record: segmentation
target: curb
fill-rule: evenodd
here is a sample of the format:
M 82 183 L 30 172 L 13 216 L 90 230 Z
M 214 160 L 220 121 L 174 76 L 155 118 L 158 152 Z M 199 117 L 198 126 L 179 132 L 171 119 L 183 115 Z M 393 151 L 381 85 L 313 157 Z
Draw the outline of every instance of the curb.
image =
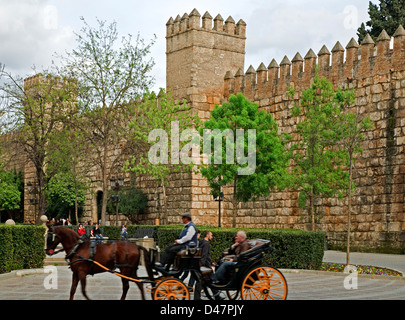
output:
M 35 269 L 29 269 L 15 270 L 8 273 L 0 274 L 0 280 L 4 280 L 13 278 L 17 277 L 21 277 L 29 275 L 38 274 L 42 274 L 46 273 L 44 268 L 37 268 Z
M 45 272 L 45 268 L 38 268 L 36 269 L 27 269 L 19 270 L 15 271 L 15 276 L 17 277 L 21 277 L 29 275 L 39 274 L 43 274 L 48 272 Z
M 29 269 L 15 270 L 8 273 L 0 274 L 0 281 L 17 277 L 21 277 L 26 276 L 38 274 L 43 274 L 47 273 L 44 266 L 43 268 Z M 283 273 L 307 274 L 312 275 L 335 276 L 346 277 L 348 274 L 341 272 L 322 271 L 318 270 L 294 269 L 285 269 L 279 268 L 281 269 L 277 269 Z M 405 276 L 400 277 L 368 274 L 356 274 L 359 278 L 379 280 L 388 280 L 401 281 L 405 281 Z M 57 266 L 60 267 L 65 267 L 63 266 Z
M 325 271 L 317 270 L 295 269 L 278 269 L 283 273 L 299 273 L 316 275 L 331 276 L 338 276 L 345 277 L 350 275 L 342 272 Z M 388 280 L 405 281 L 405 276 L 400 277 L 398 276 L 389 276 L 370 274 L 358 274 L 356 275 L 360 278 L 368 279 L 383 280 Z

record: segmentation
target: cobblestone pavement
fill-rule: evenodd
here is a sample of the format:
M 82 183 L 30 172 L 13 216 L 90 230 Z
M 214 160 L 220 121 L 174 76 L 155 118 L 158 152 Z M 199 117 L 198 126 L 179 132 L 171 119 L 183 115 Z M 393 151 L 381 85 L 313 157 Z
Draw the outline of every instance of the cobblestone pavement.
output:
M 374 277 L 358 275 L 356 279 L 350 278 L 346 275 L 337 273 L 301 270 L 282 270 L 288 283 L 288 300 L 374 300 L 378 299 L 387 300 L 405 300 L 405 278 L 381 277 Z M 71 272 L 67 266 L 58 266 L 55 273 L 46 274 L 43 269 L 33 269 L 29 275 L 19 276 L 15 273 L 0 277 L 0 300 L 68 300 L 71 282 Z M 87 284 L 86 291 L 91 299 L 100 300 L 118 300 L 121 295 L 121 279 L 110 272 L 87 277 Z M 127 298 L 127 300 L 141 300 L 140 291 L 135 283 L 131 283 Z M 81 292 L 81 286 L 79 284 L 75 297 L 76 301 L 85 299 Z M 151 301 L 151 294 L 146 292 L 146 299 Z M 347 283 L 352 289 L 345 288 L 345 278 Z M 51 281 L 50 275 L 55 276 L 56 281 Z M 144 275 L 144 270 L 140 268 L 140 275 Z

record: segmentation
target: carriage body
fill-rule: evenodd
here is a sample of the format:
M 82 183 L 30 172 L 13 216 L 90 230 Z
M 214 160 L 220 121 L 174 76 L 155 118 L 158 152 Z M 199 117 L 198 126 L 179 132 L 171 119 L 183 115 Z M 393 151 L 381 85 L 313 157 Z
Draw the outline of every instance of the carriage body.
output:
M 178 271 L 170 271 L 166 272 L 160 269 L 157 270 L 163 273 L 163 280 L 154 287 L 152 291 L 153 298 L 157 300 L 187 300 L 190 298 L 189 289 L 179 278 L 184 272 L 189 272 L 196 278 L 196 291 L 203 290 L 208 299 L 214 299 L 214 292 L 225 291 L 229 299 L 235 299 L 239 297 L 245 300 L 285 300 L 287 296 L 287 284 L 285 278 L 279 270 L 267 265 L 263 265 L 264 254 L 272 249 L 268 240 L 257 239 L 250 241 L 251 249 L 239 255 L 238 261 L 235 266 L 234 270 L 229 274 L 226 283 L 222 285 L 213 284 L 211 280 L 212 271 L 207 268 L 200 268 L 200 262 L 201 256 L 198 250 L 190 253 L 180 252 L 176 259 Z
M 200 268 L 201 254 L 199 248 L 191 248 L 177 256 L 178 271 L 167 271 L 163 269 L 159 269 L 155 263 L 156 259 L 156 250 L 147 251 L 144 247 L 131 244 L 126 241 L 119 241 L 106 244 L 98 244 L 97 253 L 92 256 L 89 241 L 83 241 L 75 231 L 62 227 L 48 226 L 46 246 L 46 254 L 54 254 L 56 246 L 61 243 L 73 274 L 70 295 L 71 300 L 74 296 L 78 282 L 81 282 L 83 296 L 88 299 L 85 291 L 86 275 L 102 272 L 110 272 L 122 278 L 123 286 L 123 293 L 120 299 L 125 299 L 129 286 L 128 281 L 134 282 L 138 285 L 144 300 L 143 284 L 151 284 L 153 300 L 186 300 L 190 299 L 189 288 L 178 278 L 185 272 L 190 272 L 196 280 L 196 293 L 204 290 L 206 296 L 210 299 L 214 298 L 213 292 L 226 291 L 230 299 L 236 299 L 240 292 L 240 297 L 245 300 L 274 299 L 286 299 L 287 293 L 287 286 L 284 276 L 277 269 L 262 264 L 264 253 L 270 250 L 270 240 L 253 240 L 251 249 L 239 255 L 238 261 L 228 283 L 224 285 L 214 285 L 211 281 L 209 272 Z M 145 263 L 148 276 L 147 278 L 138 277 L 136 273 L 138 267 L 141 251 L 144 252 Z M 161 277 L 155 278 L 153 271 L 162 273 Z M 115 271 L 118 266 L 120 272 Z

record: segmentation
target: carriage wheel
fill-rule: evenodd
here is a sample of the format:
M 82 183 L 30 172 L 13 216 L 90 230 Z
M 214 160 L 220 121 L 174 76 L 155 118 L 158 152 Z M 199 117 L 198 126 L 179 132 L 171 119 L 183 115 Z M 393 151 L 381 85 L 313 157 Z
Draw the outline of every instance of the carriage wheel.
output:
M 189 292 L 185 284 L 179 280 L 175 279 L 166 279 L 162 281 L 154 288 L 153 297 L 154 300 L 190 300 Z
M 242 300 L 285 300 L 287 296 L 287 284 L 285 279 L 282 273 L 276 269 L 268 266 L 261 266 L 251 270 L 245 278 L 242 284 L 241 290 L 241 294 Z
M 227 296 L 229 300 L 234 300 L 238 299 L 239 295 L 239 290 L 226 290 Z

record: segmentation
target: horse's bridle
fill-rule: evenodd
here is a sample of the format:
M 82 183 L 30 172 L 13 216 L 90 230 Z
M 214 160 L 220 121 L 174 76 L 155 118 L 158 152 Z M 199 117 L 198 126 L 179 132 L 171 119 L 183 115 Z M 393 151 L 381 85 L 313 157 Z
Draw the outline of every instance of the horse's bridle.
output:
M 56 237 L 60 237 L 55 233 L 55 228 L 56 227 L 52 226 L 52 232 L 48 227 L 46 238 L 46 246 L 45 253 L 49 255 L 53 255 L 63 250 L 59 250 L 55 251 L 54 249 L 49 249 L 49 247 L 53 247 L 52 246 L 55 241 Z
M 55 251 L 54 249 L 45 249 L 46 254 L 51 255 L 57 254 L 58 253 L 64 251 L 66 252 L 66 256 L 65 259 L 71 258 L 75 253 L 77 249 L 82 242 L 82 241 L 79 240 L 76 244 L 69 248 L 64 248 L 60 249 Z M 52 244 L 52 246 L 57 237 L 60 238 L 60 236 L 55 232 L 55 228 L 52 224 L 52 233 L 48 228 L 47 235 L 47 247 L 48 245 L 48 241 L 53 243 Z M 69 253 L 68 252 L 69 249 L 70 249 L 73 248 Z M 52 238 L 52 239 L 49 238 L 53 237 Z

